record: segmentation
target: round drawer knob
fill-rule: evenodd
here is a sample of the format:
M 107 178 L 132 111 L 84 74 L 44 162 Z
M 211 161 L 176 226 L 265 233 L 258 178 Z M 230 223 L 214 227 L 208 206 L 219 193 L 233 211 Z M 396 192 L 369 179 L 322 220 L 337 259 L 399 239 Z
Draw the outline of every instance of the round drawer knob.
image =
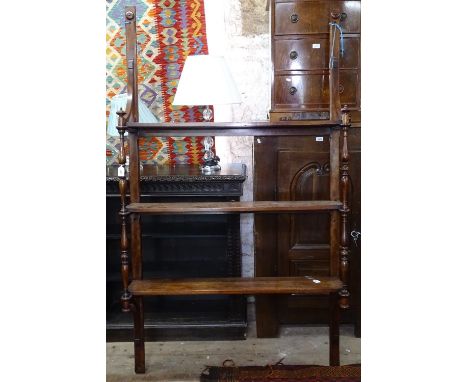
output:
M 290 58 L 290 59 L 294 60 L 298 57 L 298 53 L 295 51 L 291 51 L 289 56 Z
M 299 20 L 299 16 L 296 14 L 292 14 L 290 17 L 291 22 L 293 23 L 297 23 Z
M 336 9 L 331 11 L 331 15 L 332 19 L 338 20 L 342 21 L 347 18 L 347 14 L 344 12 L 340 12 L 342 11 Z
M 294 87 L 290 87 L 289 92 L 292 96 L 293 95 L 297 92 L 297 88 L 293 86 Z
M 338 90 L 340 95 L 341 94 L 344 92 L 344 86 L 341 84 L 339 84 Z

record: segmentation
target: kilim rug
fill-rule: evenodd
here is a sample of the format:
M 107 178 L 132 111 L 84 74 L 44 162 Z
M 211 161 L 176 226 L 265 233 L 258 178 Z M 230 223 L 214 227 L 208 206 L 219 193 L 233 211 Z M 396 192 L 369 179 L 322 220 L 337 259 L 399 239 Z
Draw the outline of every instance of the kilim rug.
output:
M 172 107 L 172 102 L 187 55 L 208 54 L 203 0 L 107 0 L 106 36 L 107 42 L 106 56 L 107 84 L 106 114 L 109 113 L 112 96 L 126 92 L 126 74 L 124 9 L 126 5 L 136 5 L 137 14 L 138 67 L 140 99 L 161 121 L 185 122 L 202 120 L 202 107 Z M 200 164 L 203 154 L 203 137 L 182 137 L 172 138 L 146 137 L 140 139 L 140 159 L 147 163 L 162 164 Z M 119 140 L 108 135 L 106 155 L 111 164 L 119 148 Z
M 200 382 L 298 382 L 357 382 L 361 381 L 361 369 L 360 365 L 337 366 L 317 366 L 295 365 L 286 365 L 278 364 L 270 366 L 251 366 L 237 367 L 233 366 L 213 367 L 207 367 L 200 377 Z

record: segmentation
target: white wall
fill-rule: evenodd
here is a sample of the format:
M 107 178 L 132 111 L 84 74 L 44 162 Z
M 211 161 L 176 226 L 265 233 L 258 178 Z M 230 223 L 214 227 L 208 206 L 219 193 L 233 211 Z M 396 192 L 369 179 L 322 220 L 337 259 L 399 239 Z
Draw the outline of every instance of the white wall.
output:
M 248 11 L 248 7 L 254 6 L 257 12 L 266 12 L 264 0 L 249 1 L 241 0 L 205 0 L 205 8 L 209 54 L 225 56 L 241 94 L 242 104 L 230 106 L 215 106 L 214 121 L 232 121 L 241 122 L 266 120 L 270 106 L 270 77 L 271 73 L 270 46 L 270 33 L 244 33 L 242 13 Z M 252 158 L 253 137 L 216 137 L 217 154 L 221 159 L 221 164 L 226 163 L 246 163 L 248 178 L 244 184 L 244 195 L 241 200 L 252 200 L 253 193 L 252 174 L 253 163 Z M 243 214 L 241 219 L 242 251 L 243 255 L 242 272 L 244 276 L 254 276 L 253 245 L 253 216 Z

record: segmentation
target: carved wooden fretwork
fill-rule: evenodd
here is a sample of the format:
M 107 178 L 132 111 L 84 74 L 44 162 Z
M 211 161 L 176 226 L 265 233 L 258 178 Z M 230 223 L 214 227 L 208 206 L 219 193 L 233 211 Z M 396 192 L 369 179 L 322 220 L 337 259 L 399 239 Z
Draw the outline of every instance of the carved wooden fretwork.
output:
M 229 196 L 239 195 L 242 190 L 242 186 L 240 183 L 220 182 L 211 182 L 208 178 L 203 182 L 192 182 L 188 181 L 182 182 L 172 182 L 168 180 L 161 182 L 148 179 L 147 181 L 141 181 L 141 191 L 142 195 L 149 194 L 158 196 L 162 195 L 181 194 L 200 196 L 206 195 Z M 111 179 L 106 179 L 106 193 L 109 195 L 114 195 L 119 193 L 118 187 L 118 183 Z

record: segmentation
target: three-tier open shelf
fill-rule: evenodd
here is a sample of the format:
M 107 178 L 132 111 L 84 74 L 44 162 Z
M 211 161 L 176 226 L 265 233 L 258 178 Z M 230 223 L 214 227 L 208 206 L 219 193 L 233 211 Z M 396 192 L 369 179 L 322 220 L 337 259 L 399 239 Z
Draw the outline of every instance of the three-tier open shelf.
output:
M 270 295 L 285 294 L 328 295 L 330 300 L 330 365 L 339 365 L 339 309 L 348 307 L 349 302 L 348 279 L 348 244 L 348 159 L 347 136 L 350 122 L 348 109 L 340 110 L 338 91 L 338 33 L 329 33 L 336 48 L 330 52 L 329 86 L 330 92 L 330 119 L 317 121 L 258 122 L 246 123 L 170 123 L 148 124 L 138 122 L 136 18 L 135 7 L 131 6 L 125 10 L 127 42 L 128 103 L 126 110 L 120 110 L 118 127 L 121 143 L 119 158 L 119 186 L 121 197 L 121 265 L 123 286 L 122 309 L 126 312 L 133 312 L 134 318 L 135 369 L 137 373 L 145 373 L 144 326 L 144 315 L 143 300 L 145 296 L 204 295 L 226 294 L 235 295 Z M 140 203 L 139 149 L 138 138 L 145 135 L 165 136 L 328 136 L 330 145 L 330 200 L 292 201 L 197 202 L 193 203 Z M 300 277 L 203 278 L 187 279 L 147 279 L 143 278 L 141 228 L 140 215 L 145 214 L 234 214 L 241 213 L 274 214 L 313 213 L 316 212 L 330 212 L 330 275 L 326 277 L 311 275 Z M 129 158 L 128 182 L 124 165 L 126 160 L 125 141 L 128 140 Z M 129 187 L 130 203 L 127 202 L 127 191 Z

